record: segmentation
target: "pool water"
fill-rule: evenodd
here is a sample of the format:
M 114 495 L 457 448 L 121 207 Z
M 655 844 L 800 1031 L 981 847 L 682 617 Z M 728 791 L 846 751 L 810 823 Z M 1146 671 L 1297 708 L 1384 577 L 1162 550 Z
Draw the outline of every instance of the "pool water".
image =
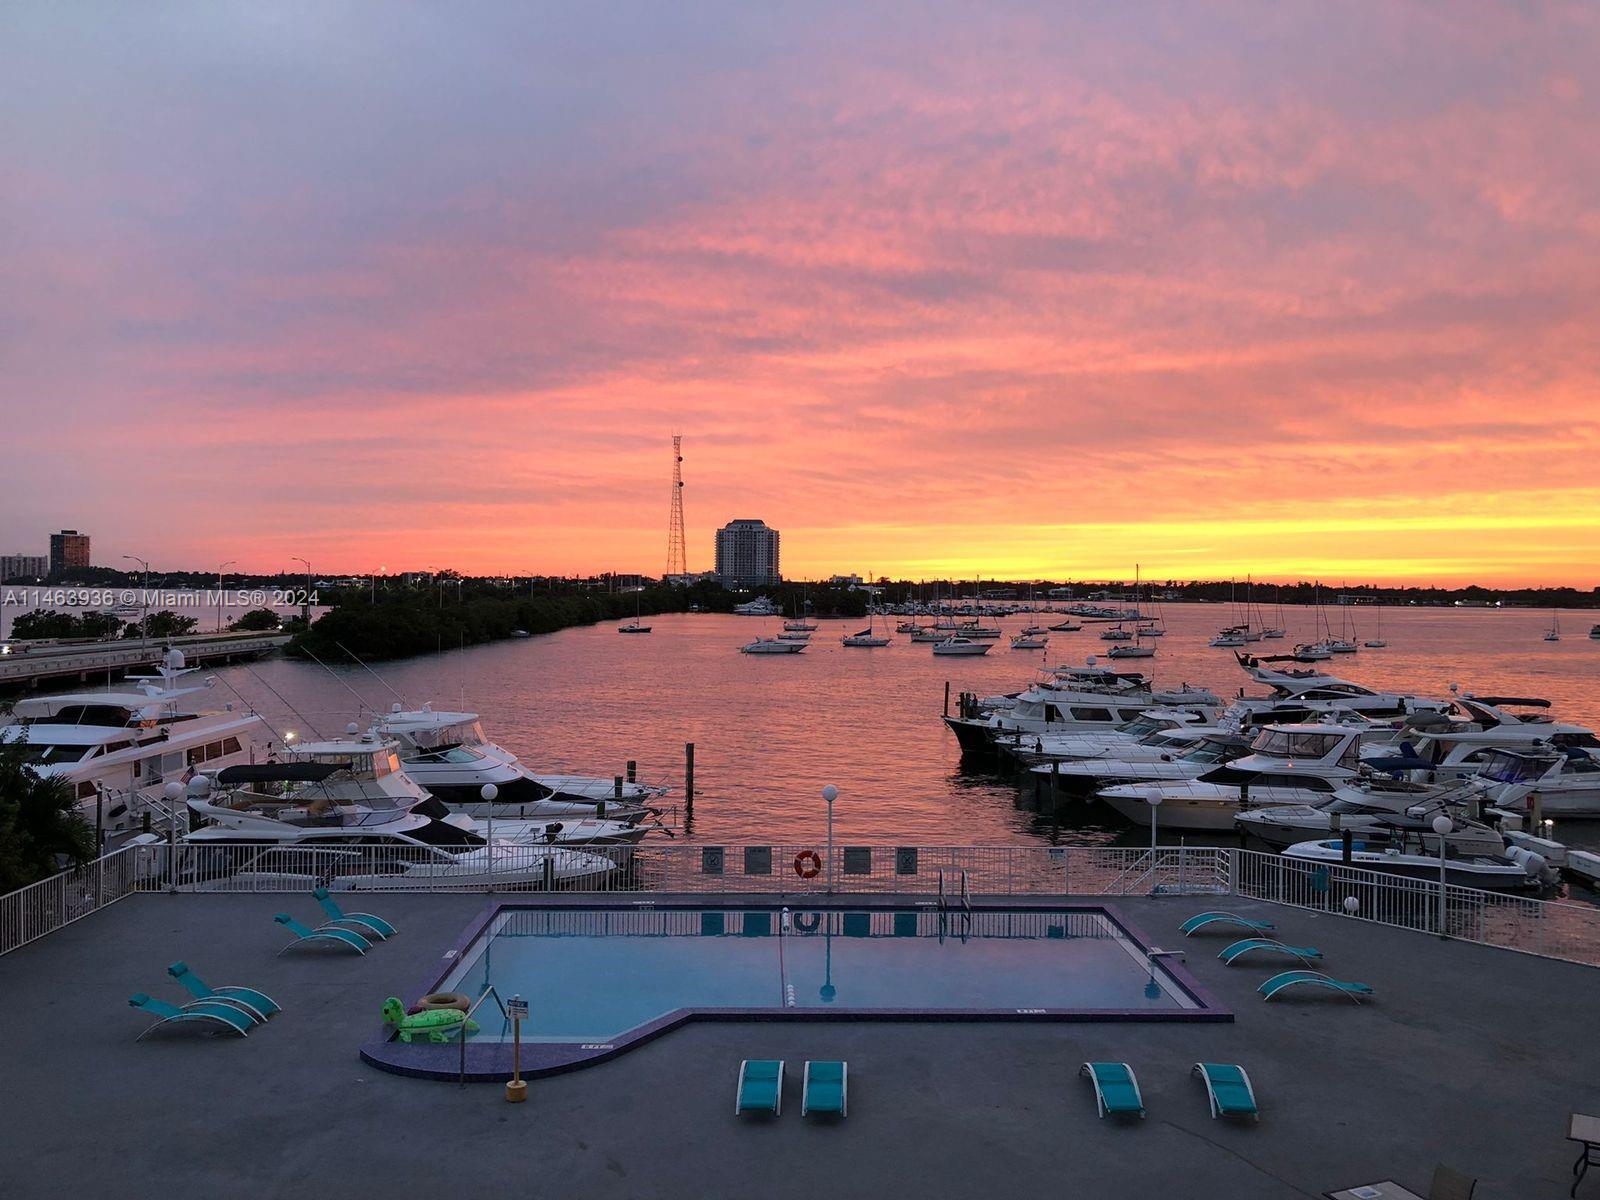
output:
M 526 1040 L 590 1042 L 610 1039 L 678 1010 L 854 1010 L 927 1013 L 1106 1012 L 1195 1009 L 1202 1006 L 1105 911 L 982 910 L 968 914 L 942 914 L 924 909 L 813 912 L 769 909 L 509 909 L 497 914 L 440 987 L 477 996 L 491 983 L 502 997 L 522 996 L 531 1006 L 521 1034 Z M 505 1037 L 496 1012 L 475 1041 Z M 480 1019 L 494 1012 L 492 1002 L 479 1010 Z

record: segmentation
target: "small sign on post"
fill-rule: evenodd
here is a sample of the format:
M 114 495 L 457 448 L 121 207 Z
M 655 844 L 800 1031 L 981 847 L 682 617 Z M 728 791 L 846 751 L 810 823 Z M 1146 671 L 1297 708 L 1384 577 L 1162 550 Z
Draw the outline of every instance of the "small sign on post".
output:
M 506 1012 L 513 1025 L 513 1079 L 506 1084 L 506 1098 L 508 1102 L 519 1103 L 526 1100 L 526 1083 L 520 1078 L 520 1023 L 529 1016 L 529 1006 L 528 1001 L 519 996 L 514 996 L 507 1002 Z

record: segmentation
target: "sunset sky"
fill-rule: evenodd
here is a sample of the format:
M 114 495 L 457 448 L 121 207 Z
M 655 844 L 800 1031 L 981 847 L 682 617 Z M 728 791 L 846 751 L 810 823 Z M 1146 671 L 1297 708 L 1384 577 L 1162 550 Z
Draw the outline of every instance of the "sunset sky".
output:
M 783 530 L 784 572 L 1043 577 L 1255 577 L 1438 582 L 1600 582 L 1600 7 L 1577 3 L 850 3 L 760 4 L 54 3 L 14 0 L 0 8 L 0 553 L 42 552 L 51 529 L 89 530 L 100 563 L 134 552 L 162 567 L 280 568 L 305 555 L 321 570 L 660 571 L 665 567 L 671 433 L 684 434 L 689 567 L 709 569 L 714 526 L 756 516 Z

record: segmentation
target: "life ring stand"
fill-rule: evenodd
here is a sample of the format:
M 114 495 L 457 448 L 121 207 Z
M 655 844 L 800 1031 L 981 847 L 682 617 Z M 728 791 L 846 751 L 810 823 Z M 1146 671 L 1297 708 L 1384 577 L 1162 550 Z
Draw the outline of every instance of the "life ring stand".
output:
M 452 993 L 434 993 L 424 996 L 415 1007 L 416 1012 L 454 1009 L 464 1012 L 470 1011 L 472 1000 L 464 994 L 451 992 Z
M 798 931 L 807 933 L 816 931 L 820 926 L 820 913 L 814 911 L 795 914 L 792 920 L 793 928 Z
M 801 879 L 811 879 L 820 874 L 822 867 L 822 860 L 819 854 L 814 850 L 806 850 L 797 854 L 794 860 L 794 871 Z

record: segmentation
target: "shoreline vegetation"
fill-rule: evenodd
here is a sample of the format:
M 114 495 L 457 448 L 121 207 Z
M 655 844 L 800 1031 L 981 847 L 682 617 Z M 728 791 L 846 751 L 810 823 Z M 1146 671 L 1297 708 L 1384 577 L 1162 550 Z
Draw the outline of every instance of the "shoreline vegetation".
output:
M 573 627 L 679 612 L 729 612 L 746 597 L 709 583 L 686 587 L 651 585 L 636 591 L 597 592 L 589 589 L 547 590 L 508 596 L 506 587 L 476 580 L 452 579 L 440 586 L 339 589 L 323 600 L 332 606 L 308 627 L 298 632 L 285 650 L 290 657 L 315 658 L 331 664 L 355 655 L 363 660 L 382 660 L 439 652 L 518 636 L 547 634 Z M 791 615 L 801 610 L 818 617 L 865 617 L 866 594 L 839 588 L 804 589 L 796 584 L 759 589 Z

